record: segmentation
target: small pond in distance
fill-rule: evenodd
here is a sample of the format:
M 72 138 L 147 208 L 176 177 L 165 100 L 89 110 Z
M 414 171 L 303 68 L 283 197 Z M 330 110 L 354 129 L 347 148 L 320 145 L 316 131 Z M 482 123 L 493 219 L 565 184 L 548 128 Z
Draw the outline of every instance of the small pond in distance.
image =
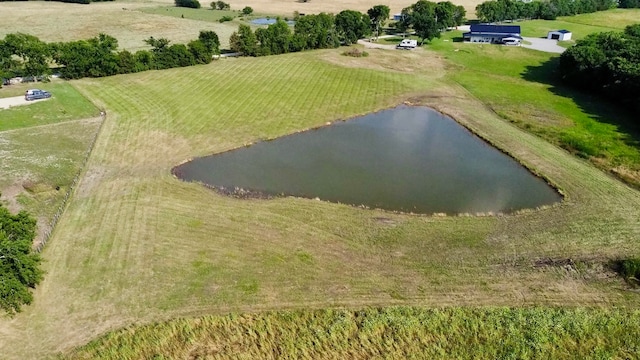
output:
M 228 193 L 236 187 L 268 195 L 289 195 L 397 211 L 420 213 L 478 213 L 483 212 L 506 213 L 525 208 L 533 208 L 561 201 L 561 196 L 543 180 L 535 176 L 513 159 L 494 148 L 453 120 L 429 108 L 401 106 L 328 126 L 290 135 L 226 152 L 192 160 L 173 169 L 175 176 L 187 181 L 199 181 Z

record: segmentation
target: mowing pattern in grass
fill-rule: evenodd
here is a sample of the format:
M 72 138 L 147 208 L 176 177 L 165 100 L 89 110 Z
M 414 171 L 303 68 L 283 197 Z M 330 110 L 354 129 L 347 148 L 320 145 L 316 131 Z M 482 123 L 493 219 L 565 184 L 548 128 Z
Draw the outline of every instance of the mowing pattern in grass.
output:
M 0 320 L 0 333 L 7 334 L 0 351 L 7 358 L 37 358 L 83 344 L 98 335 L 134 322 L 148 322 L 186 315 L 281 308 L 402 304 L 429 305 L 612 304 L 638 306 L 640 298 L 626 293 L 623 280 L 610 276 L 600 260 L 640 253 L 640 194 L 566 152 L 503 121 L 455 84 L 442 83 L 443 63 L 434 53 L 371 50 L 368 58 L 341 57 L 339 49 L 262 58 L 226 59 L 209 65 L 78 81 L 74 85 L 109 113 L 82 179 L 44 254 L 47 277 L 37 290 L 35 303 L 12 321 Z M 439 107 L 547 177 L 565 191 L 568 200 L 559 206 L 505 217 L 418 217 L 295 198 L 244 201 L 221 196 L 196 184 L 184 183 L 170 176 L 170 169 L 184 159 L 238 147 L 253 141 L 270 138 L 398 104 L 412 98 Z M 539 258 L 578 258 L 586 265 L 573 268 L 536 266 Z
M 71 121 L 43 126 L 0 132 L 0 155 L 3 159 L 0 163 L 0 191 L 12 211 L 24 209 L 38 219 L 39 236 L 37 242 L 59 208 L 64 197 L 75 176 L 79 173 L 81 165 L 89 146 L 95 135 L 101 119 Z
M 234 18 L 241 15 L 241 13 L 237 11 L 216 10 L 212 10 L 209 8 L 194 9 L 181 7 L 169 6 L 163 6 L 161 7 L 148 7 L 140 8 L 139 11 L 150 14 L 168 16 L 210 22 L 219 22 L 220 19 L 225 16 L 234 17 Z
M 198 358 L 217 359 L 236 358 L 267 359 L 286 358 L 309 359 L 365 359 L 374 358 L 403 359 L 411 358 L 432 359 L 578 359 L 631 358 L 640 353 L 640 312 L 623 310 L 536 308 L 515 309 L 503 308 L 476 309 L 468 308 L 424 309 L 405 307 L 394 307 L 385 309 L 347 310 L 290 311 L 208 317 L 197 319 L 184 319 L 138 327 L 132 327 L 111 333 L 67 354 L 60 355 L 60 359 L 185 359 Z
M 75 89 L 66 82 L 60 81 L 56 81 L 49 83 L 25 84 L 7 86 L 0 90 L 0 96 L 5 97 L 10 97 L 24 95 L 25 90 L 31 88 L 40 88 L 48 91 L 52 93 L 52 98 L 46 101 L 4 109 L 0 109 L 0 131 L 15 129 L 61 122 L 67 120 L 72 120 L 91 117 L 98 115 L 99 110 Z

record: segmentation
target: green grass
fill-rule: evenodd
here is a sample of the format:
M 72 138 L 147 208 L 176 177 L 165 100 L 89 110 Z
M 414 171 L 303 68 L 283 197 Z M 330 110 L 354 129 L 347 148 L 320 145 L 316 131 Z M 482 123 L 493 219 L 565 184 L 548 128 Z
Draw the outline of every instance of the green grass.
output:
M 555 20 L 533 20 L 519 21 L 514 24 L 521 26 L 522 35 L 529 37 L 546 37 L 548 32 L 553 30 L 566 29 L 572 32 L 572 42 L 583 38 L 590 33 L 610 31 L 622 31 L 626 26 L 640 22 L 640 9 L 613 9 L 611 10 L 566 17 L 559 17 Z
M 640 127 L 634 124 L 634 117 L 615 105 L 601 102 L 590 96 L 573 89 L 565 87 L 555 79 L 553 73 L 559 57 L 541 52 L 520 48 L 448 42 L 444 41 L 461 35 L 451 32 L 445 38 L 437 40 L 429 47 L 439 52 L 455 65 L 455 70 L 450 73 L 451 78 L 463 86 L 502 117 L 515 124 L 575 153 L 580 156 L 591 159 L 593 163 L 607 171 L 613 171 L 630 183 L 640 186 Z
M 575 359 L 632 358 L 640 352 L 640 312 L 629 310 L 534 308 L 513 309 L 505 308 L 459 308 L 429 309 L 406 307 L 391 307 L 381 309 L 349 310 L 287 311 L 240 315 L 210 316 L 198 319 L 183 319 L 120 330 L 106 335 L 74 351 L 60 355 L 58 359 L 175 359 L 198 358 L 216 359 L 239 358 L 265 359 L 276 358 L 331 359 L 359 358 L 422 359 Z
M 52 98 L 46 101 L 37 102 L 32 104 L 13 107 L 8 109 L 0 109 L 0 131 L 24 128 L 34 126 L 43 125 L 61 122 L 69 120 L 92 117 L 99 114 L 99 110 L 75 89 L 66 82 L 58 80 L 48 83 L 38 83 L 14 85 L 6 86 L 0 89 L 0 97 L 4 97 L 23 96 L 26 89 L 33 88 L 38 88 L 46 90 L 52 93 Z
M 9 204 L 27 211 L 38 219 L 38 225 L 40 229 L 47 229 L 54 215 L 58 210 L 73 180 L 78 174 L 91 141 L 93 140 L 99 125 L 100 119 L 69 121 L 45 126 L 28 128 L 10 131 L 0 132 L 0 151 L 2 158 L 0 165 L 0 193 L 4 193 L 4 197 L 11 196 L 7 200 Z
M 241 12 L 230 10 L 213 10 L 209 8 L 194 9 L 171 6 L 164 6 L 160 7 L 146 7 L 138 9 L 138 11 L 149 14 L 161 15 L 194 20 L 210 22 L 219 22 L 220 19 L 225 16 L 229 16 L 235 18 L 242 15 Z
M 259 58 L 225 59 L 209 65 L 77 81 L 72 84 L 109 113 L 79 186 L 44 253 L 46 280 L 35 292 L 36 302 L 11 321 L 0 320 L 0 331 L 8 337 L 0 346 L 0 352 L 10 358 L 38 358 L 78 346 L 106 332 L 133 323 L 148 323 L 180 316 L 236 312 L 254 312 L 266 309 L 346 307 L 361 308 L 366 305 L 408 305 L 431 306 L 458 305 L 601 305 L 638 306 L 640 298 L 625 290 L 625 283 L 601 265 L 609 260 L 639 253 L 640 194 L 565 151 L 523 131 L 495 115 L 443 73 L 457 69 L 431 52 L 370 50 L 371 56 L 357 59 L 341 56 L 341 49 Z M 171 176 L 170 168 L 189 158 L 226 150 L 392 106 L 405 101 L 435 106 L 548 178 L 568 196 L 563 205 L 504 217 L 430 217 L 399 214 L 304 199 L 242 200 L 221 196 L 196 184 L 184 183 Z M 539 259 L 580 259 L 581 267 L 538 266 Z M 515 66 L 503 70 L 514 74 L 519 69 Z M 36 348 L 29 339 L 38 339 Z

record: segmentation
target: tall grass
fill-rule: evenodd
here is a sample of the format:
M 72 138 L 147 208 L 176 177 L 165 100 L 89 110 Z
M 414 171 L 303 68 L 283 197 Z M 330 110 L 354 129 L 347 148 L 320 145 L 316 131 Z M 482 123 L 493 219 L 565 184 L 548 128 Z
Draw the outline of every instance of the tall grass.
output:
M 429 309 L 410 307 L 391 307 L 356 310 L 331 309 L 311 311 L 285 311 L 185 319 L 128 328 L 105 335 L 84 346 L 59 356 L 60 359 L 213 359 L 236 358 L 267 359 L 295 358 L 300 359 L 368 359 L 372 358 L 403 359 L 591 359 L 632 358 L 640 353 L 640 311 L 620 309 L 512 308 L 451 308 Z

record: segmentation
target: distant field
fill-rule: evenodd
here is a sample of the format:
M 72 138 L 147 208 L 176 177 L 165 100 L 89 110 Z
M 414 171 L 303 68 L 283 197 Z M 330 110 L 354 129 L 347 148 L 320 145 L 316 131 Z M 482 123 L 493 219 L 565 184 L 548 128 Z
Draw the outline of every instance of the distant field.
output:
M 157 38 L 164 37 L 175 43 L 184 43 L 197 38 L 200 30 L 214 30 L 219 36 L 223 47 L 227 47 L 229 38 L 232 32 L 237 29 L 237 25 L 223 24 L 142 13 L 136 9 L 154 5 L 147 2 L 99 2 L 88 5 L 68 4 L 56 2 L 31 1 L 27 2 L 0 2 L 0 12 L 3 16 L 3 25 L 0 29 L 0 39 L 8 33 L 19 32 L 32 34 L 47 42 L 79 40 L 93 37 L 101 33 L 106 33 L 118 39 L 120 48 L 134 51 L 149 48 L 143 41 L 151 36 Z
M 236 10 L 235 11 L 213 10 L 209 7 L 203 7 L 199 9 L 184 8 L 172 6 L 156 6 L 154 7 L 142 7 L 137 10 L 147 14 L 152 14 L 156 15 L 169 16 L 194 20 L 212 22 L 218 22 L 222 17 L 227 16 L 236 18 L 242 14 Z
M 275 329 L 320 321 L 319 336 L 327 334 L 326 351 L 345 349 L 334 357 L 374 357 L 384 350 L 403 351 L 387 341 L 405 329 L 414 330 L 425 314 L 437 318 L 434 343 L 448 345 L 447 328 L 455 332 L 455 351 L 496 338 L 524 359 L 533 345 L 540 355 L 631 357 L 638 351 L 637 312 L 640 296 L 610 270 L 610 260 L 640 255 L 640 193 L 604 171 L 629 171 L 635 177 L 639 165 L 637 139 L 615 124 L 627 118 L 616 108 L 549 83 L 554 56 L 532 50 L 453 42 L 461 33 L 451 32 L 424 49 L 413 51 L 368 50 L 370 57 L 353 58 L 340 55 L 344 48 L 259 58 L 222 59 L 207 65 L 75 81 L 68 84 L 92 102 L 93 111 L 104 108 L 109 114 L 73 198 L 44 251 L 45 281 L 35 289 L 35 303 L 13 318 L 0 317 L 0 354 L 9 359 L 41 359 L 60 353 L 81 358 L 151 356 L 149 345 L 170 347 L 165 354 L 192 357 L 214 354 L 231 339 L 231 350 L 247 350 L 247 358 L 275 345 Z M 179 181 L 169 173 L 172 167 L 190 158 L 220 152 L 405 103 L 431 106 L 448 114 L 561 189 L 566 199 L 556 206 L 505 216 L 420 216 L 364 209 L 306 199 L 243 200 L 222 196 L 199 185 Z M 6 144 L 7 172 L 13 180 L 2 180 L 7 185 L 36 168 L 46 191 L 62 177 L 73 173 L 64 158 L 77 158 L 96 122 L 64 123 L 0 133 L 0 144 Z M 95 21 L 68 33 L 50 17 L 34 20 L 35 27 L 51 38 L 90 34 L 102 18 L 108 33 L 133 31 L 130 39 L 176 31 L 194 38 L 205 22 L 146 14 L 132 9 L 157 3 L 66 4 L 0 3 L 0 11 L 20 9 L 71 9 L 57 21 L 76 25 L 85 21 L 82 14 Z M 373 316 L 362 342 L 346 343 L 359 308 Z M 310 336 L 285 335 L 291 353 L 308 350 Z M 256 3 L 292 8 L 305 5 L 349 8 L 349 3 L 289 2 Z M 579 158 L 560 148 L 561 140 L 586 145 Z M 217 343 L 204 333 L 220 326 L 232 333 Z M 41 199 L 21 197 L 21 204 L 40 212 Z M 50 157 L 61 169 L 41 166 L 48 157 L 48 147 L 63 154 Z M 499 346 L 486 345 L 486 358 L 500 358 Z M 403 332 L 407 346 L 427 346 Z M 125 326 L 80 350 L 71 349 Z M 615 308 L 620 310 L 581 310 L 581 306 Z M 164 322 L 177 317 L 198 317 L 217 316 Z M 371 307 L 385 306 L 378 317 Z M 100 8 L 106 17 L 90 14 Z
M 560 17 L 556 20 L 552 21 L 544 20 L 537 20 L 523 21 L 516 23 L 522 27 L 522 32 L 524 36 L 539 37 L 546 37 L 548 31 L 566 29 L 572 32 L 572 40 L 580 39 L 591 33 L 607 31 L 621 31 L 628 25 L 636 23 L 640 23 L 640 9 L 615 9 L 607 11 L 587 14 L 582 14 L 570 17 Z
M 314 0 L 305 2 L 293 0 L 241 0 L 237 2 L 233 1 L 229 2 L 232 10 L 240 10 L 246 6 L 252 7 L 256 13 L 273 14 L 284 16 L 292 16 L 295 10 L 301 13 L 315 13 L 326 12 L 336 14 L 342 10 L 349 9 L 365 12 L 373 6 L 380 4 L 384 4 L 390 7 L 392 14 L 396 13 L 400 13 L 402 9 L 418 1 L 416 0 L 390 0 L 386 1 L 366 0 L 334 0 L 316 1 Z M 475 18 L 475 6 L 484 1 L 478 0 L 460 0 L 453 3 L 464 6 L 467 11 L 467 18 Z M 156 0 L 158 3 L 173 4 L 173 0 Z M 210 2 L 201 2 L 203 7 L 209 7 Z

